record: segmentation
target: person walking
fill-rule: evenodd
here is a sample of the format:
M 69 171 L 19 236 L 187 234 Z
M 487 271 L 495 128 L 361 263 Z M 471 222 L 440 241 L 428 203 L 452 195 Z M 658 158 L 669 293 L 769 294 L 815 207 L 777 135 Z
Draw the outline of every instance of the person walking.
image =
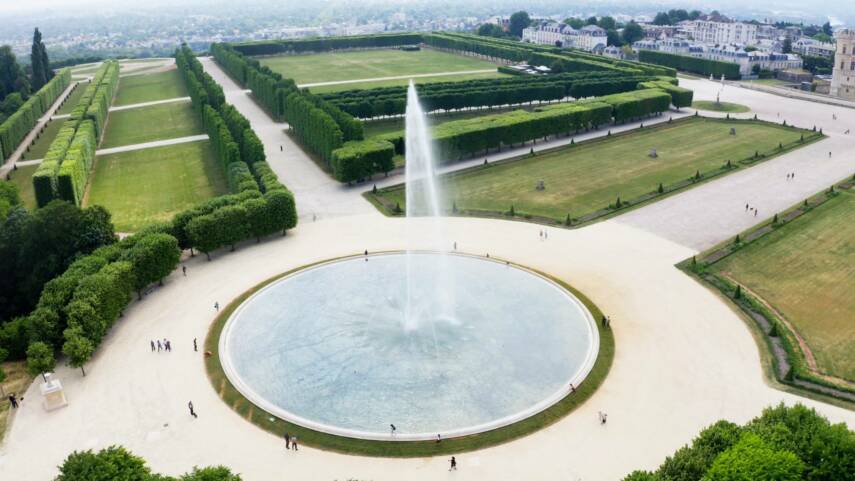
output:
M 297 437 L 295 436 L 291 438 L 291 444 L 292 448 L 294 451 L 298 451 L 298 448 Z
M 601 424 L 605 425 L 607 421 L 607 413 L 603 412 L 602 415 L 602 417 Z
M 194 352 L 196 352 L 198 351 L 197 344 L 197 338 L 194 338 L 193 340 L 193 344 Z
M 394 437 L 396 433 L 396 427 L 394 424 L 390 424 L 390 426 L 391 436 Z
M 182 272 L 184 277 L 186 277 L 186 274 L 187 270 L 186 265 L 182 265 Z
M 745 208 L 746 213 L 748 211 L 750 206 L 749 203 L 746 203 Z
M 17 409 L 19 405 L 15 393 L 11 393 L 8 397 L 12 409 Z
M 289 433 L 287 431 L 284 435 L 284 437 L 286 444 L 286 449 L 290 450 L 291 442 L 291 437 Z
M 156 348 L 155 344 L 153 340 L 151 340 L 150 343 L 151 347 L 151 351 L 154 352 L 155 352 Z
M 192 416 L 195 418 L 193 419 L 198 418 L 197 414 L 195 413 L 194 406 L 191 400 L 190 402 L 189 400 L 188 405 L 189 411 L 191 416 Z
M 217 302 L 215 302 L 214 306 L 216 311 L 218 312 L 219 310 L 219 303 Z
M 754 212 L 754 217 L 757 217 L 758 211 L 755 207 Z
M 169 341 L 165 338 L 164 339 L 165 350 L 168 352 L 171 352 L 171 345 Z
M 162 345 L 160 340 L 157 340 L 157 350 L 159 353 L 162 349 Z
M 280 145 L 280 152 L 284 151 L 284 149 L 282 145 Z
M 457 469 L 457 464 L 456 459 L 453 455 L 450 460 L 450 466 L 449 471 L 456 471 Z

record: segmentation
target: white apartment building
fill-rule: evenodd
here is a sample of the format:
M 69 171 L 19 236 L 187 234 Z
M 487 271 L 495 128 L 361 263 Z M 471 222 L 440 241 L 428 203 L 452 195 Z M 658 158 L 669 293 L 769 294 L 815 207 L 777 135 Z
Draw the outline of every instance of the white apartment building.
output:
M 803 37 L 791 43 L 792 45 L 792 51 L 803 55 L 825 57 L 833 57 L 835 54 L 836 48 L 834 43 L 826 43 L 807 37 Z
M 848 29 L 843 29 L 835 32 L 837 48 L 834 59 L 834 66 L 830 90 L 830 95 L 851 100 L 855 100 L 855 51 L 855 31 Z
M 757 51 L 747 52 L 741 48 L 727 45 L 718 47 L 703 46 L 676 39 L 664 39 L 656 41 L 640 41 L 633 44 L 634 50 L 655 50 L 673 54 L 684 55 L 739 64 L 740 75 L 747 76 L 752 75 L 756 64 L 762 70 L 776 71 L 802 68 L 803 60 L 798 55 L 777 53 L 766 51 Z
M 753 45 L 757 42 L 758 26 L 753 24 L 738 22 L 720 22 L 700 20 L 682 22 L 681 26 L 684 32 L 688 35 L 696 42 L 714 45 L 719 44 L 730 44 Z
M 595 25 L 589 25 L 577 30 L 563 23 L 547 23 L 523 29 L 522 41 L 537 44 L 559 46 L 566 48 L 575 48 L 590 51 L 605 47 L 607 43 L 607 34 L 605 30 Z

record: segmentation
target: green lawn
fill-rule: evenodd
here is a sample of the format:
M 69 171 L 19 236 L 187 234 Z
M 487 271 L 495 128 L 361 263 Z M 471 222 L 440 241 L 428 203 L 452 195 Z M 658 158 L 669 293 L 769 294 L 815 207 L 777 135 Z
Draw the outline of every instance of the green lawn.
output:
M 107 127 L 101 147 L 106 148 L 177 138 L 204 133 L 200 120 L 188 101 L 110 112 Z
M 102 205 L 111 212 L 116 230 L 120 232 L 133 232 L 150 223 L 169 220 L 174 214 L 209 198 L 226 193 L 228 189 L 223 171 L 208 140 L 114 154 L 98 157 L 87 200 L 87 205 Z
M 511 109 L 502 109 L 467 111 L 434 114 L 428 115 L 428 120 L 431 125 L 436 126 L 450 121 L 461 120 L 495 114 L 503 111 L 525 109 L 527 110 L 535 107 L 516 107 Z M 365 138 L 404 130 L 405 126 L 405 119 L 401 117 L 392 118 L 373 121 L 363 122 L 363 127 Z
M 374 50 L 304 55 L 288 55 L 260 58 L 260 62 L 287 78 L 294 79 L 298 84 L 397 76 L 474 70 L 495 69 L 496 64 L 484 60 L 427 49 L 410 52 L 392 49 L 378 49 Z
M 177 70 L 168 71 L 151 74 L 125 77 L 120 80 L 118 92 L 113 104 L 115 106 L 119 106 L 188 96 L 183 80 Z
M 40 135 L 30 147 L 28 151 L 23 154 L 21 160 L 27 160 L 42 159 L 46 153 L 57 134 L 66 120 L 62 119 L 57 119 L 55 120 L 49 121 Z
M 15 170 L 10 171 L 10 176 L 9 180 L 17 185 L 22 203 L 26 207 L 31 210 L 36 208 L 36 203 L 34 190 L 32 184 L 32 176 L 38 168 L 38 165 L 32 165 L 30 166 L 20 166 Z
M 360 89 L 368 89 L 393 86 L 408 85 L 409 81 L 408 79 L 373 81 L 330 85 L 314 87 L 310 87 L 311 93 L 321 93 Z M 508 75 L 497 72 L 490 72 L 486 73 L 476 73 L 452 75 L 441 76 L 419 77 L 414 79 L 417 85 L 422 84 L 440 82 L 458 82 L 489 78 L 504 77 Z
M 78 103 L 84 92 L 89 84 L 88 82 L 83 82 L 78 84 L 67 98 L 65 102 L 61 108 L 57 110 L 56 115 L 64 114 L 69 114 L 74 108 Z
M 844 192 L 805 215 L 764 236 L 742 249 L 714 264 L 711 268 L 731 277 L 762 297 L 789 321 L 806 341 L 814 355 L 820 371 L 855 382 L 855 294 L 855 193 Z
M 736 113 L 742 113 L 749 112 L 751 108 L 740 104 L 725 102 L 716 103 L 715 101 L 694 101 L 691 107 L 699 110 L 703 110 L 719 112 Z
M 754 154 L 756 150 L 763 152 L 799 139 L 801 132 L 793 129 L 762 122 L 718 120 L 692 117 L 685 120 L 559 148 L 552 151 L 442 177 L 442 188 L 450 206 L 454 201 L 459 209 L 492 212 L 507 212 L 512 204 L 517 215 L 541 216 L 561 221 L 569 214 L 575 218 L 605 208 L 619 196 L 626 201 L 654 191 L 660 183 L 667 185 L 688 179 L 698 171 L 705 172 L 720 169 L 729 159 L 734 162 Z M 392 206 L 397 202 L 404 207 L 404 188 L 394 188 L 380 193 Z M 535 189 L 539 180 L 545 180 L 545 190 Z M 658 158 L 652 158 L 647 154 L 655 147 Z M 731 127 L 736 128 L 737 136 L 728 135 Z

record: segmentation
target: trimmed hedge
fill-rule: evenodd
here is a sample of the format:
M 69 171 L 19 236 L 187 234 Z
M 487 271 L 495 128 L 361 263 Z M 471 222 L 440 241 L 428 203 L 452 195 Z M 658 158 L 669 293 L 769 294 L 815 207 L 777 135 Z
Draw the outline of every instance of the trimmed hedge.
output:
M 37 123 L 42 114 L 49 110 L 52 105 L 71 83 L 71 71 L 66 68 L 57 73 L 52 79 L 34 94 L 29 97 L 20 108 L 0 125 L 0 159 L 5 160 L 12 155 L 22 141 L 29 133 Z
M 739 70 L 739 65 L 735 63 L 718 61 L 688 56 L 649 50 L 639 50 L 639 60 L 659 65 L 667 66 L 680 70 L 707 76 L 712 75 L 716 77 L 724 75 L 726 79 L 735 80 L 741 78 Z
M 345 143 L 343 147 L 332 152 L 332 165 L 335 178 L 341 182 L 350 182 L 365 179 L 377 172 L 389 173 L 394 167 L 394 161 L 395 149 L 393 143 L 380 139 L 371 139 L 363 141 L 353 141 Z
M 314 53 L 345 49 L 364 48 L 387 48 L 414 45 L 421 43 L 423 35 L 416 33 L 394 33 L 392 34 L 380 34 L 334 37 L 324 37 L 295 40 L 280 40 L 249 42 L 232 44 L 233 48 L 238 52 L 245 55 L 270 55 L 282 53 Z
M 60 166 L 57 177 L 57 194 L 59 198 L 66 200 L 77 205 L 81 204 L 92 166 L 94 162 L 97 141 L 95 125 L 92 120 L 86 120 L 80 124 Z
M 659 89 L 664 91 L 671 96 L 671 103 L 675 108 L 679 109 L 679 108 L 691 106 L 693 99 L 693 92 L 692 90 L 680 87 L 670 82 L 664 81 L 651 81 L 639 83 L 638 88 L 641 89 Z

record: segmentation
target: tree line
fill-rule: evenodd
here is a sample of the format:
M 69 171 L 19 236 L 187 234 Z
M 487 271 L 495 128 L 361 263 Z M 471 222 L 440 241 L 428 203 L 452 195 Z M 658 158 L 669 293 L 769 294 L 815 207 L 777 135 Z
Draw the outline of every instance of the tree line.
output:
M 116 61 L 107 61 L 100 67 L 50 145 L 44 159 L 32 177 L 37 205 L 43 207 L 55 199 L 64 199 L 77 205 L 81 203 L 93 162 L 98 141 L 101 137 L 115 89 L 118 84 L 119 66 Z
M 694 57 L 649 50 L 639 50 L 639 60 L 706 76 L 711 75 L 718 77 L 724 75 L 726 79 L 737 80 L 741 77 L 738 64 Z
M 71 73 L 69 69 L 63 69 L 33 95 L 18 106 L 0 126 L 0 159 L 5 160 L 10 157 L 22 140 L 26 137 L 36 124 L 38 120 L 52 105 L 71 83 Z

